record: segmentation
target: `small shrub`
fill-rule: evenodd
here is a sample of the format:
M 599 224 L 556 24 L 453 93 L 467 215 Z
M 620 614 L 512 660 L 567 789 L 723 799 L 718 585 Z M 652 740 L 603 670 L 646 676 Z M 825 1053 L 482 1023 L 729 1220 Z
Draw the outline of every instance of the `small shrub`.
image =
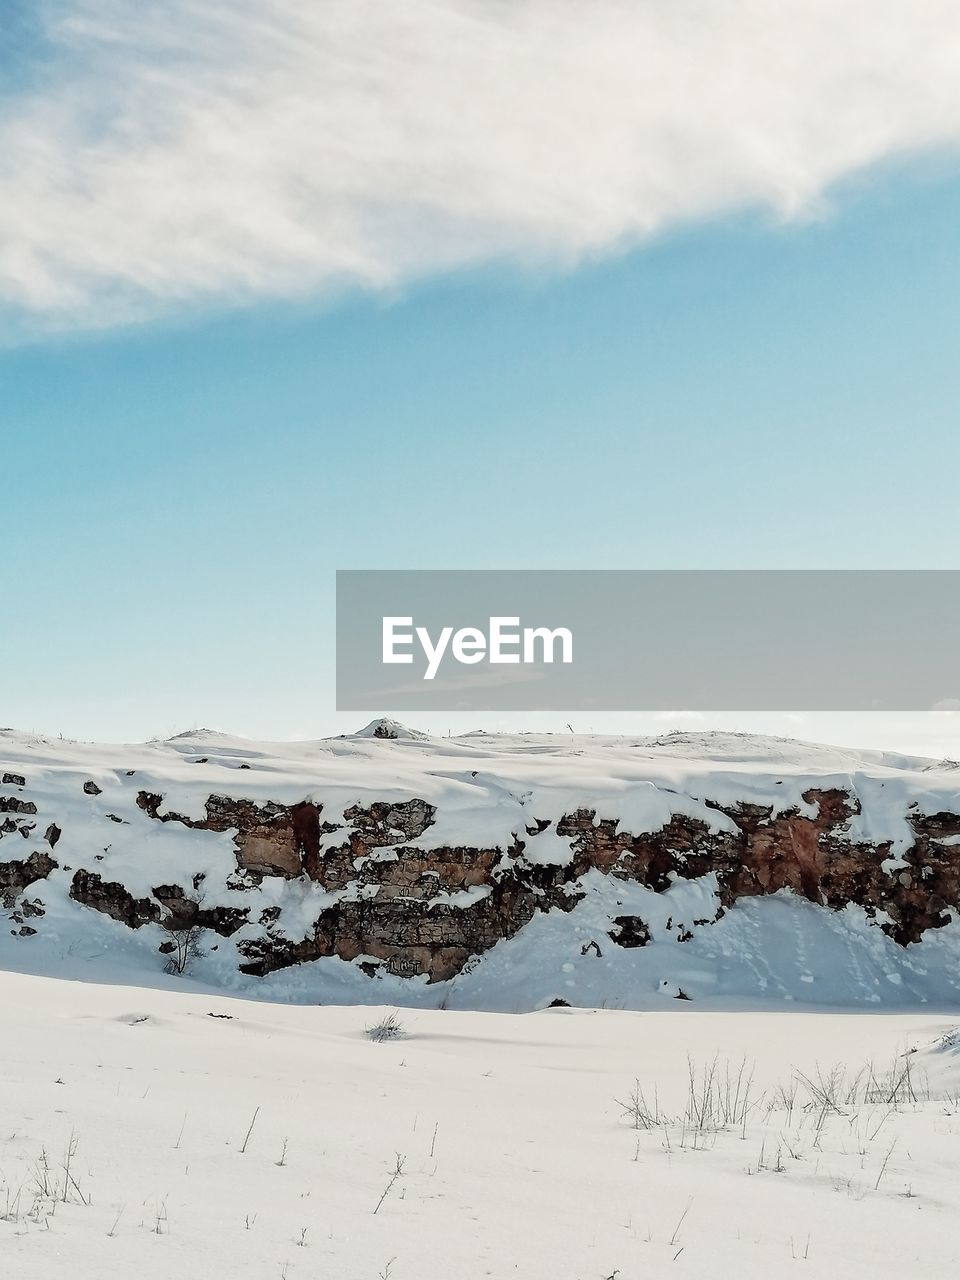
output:
M 171 928 L 167 926 L 168 939 L 160 947 L 160 951 L 167 956 L 165 971 L 170 974 L 183 975 L 189 968 L 192 962 L 203 957 L 200 941 L 204 929 L 195 924 L 181 927 Z
M 377 1042 L 382 1042 L 402 1038 L 405 1034 L 405 1029 L 397 1013 L 391 1011 L 378 1022 L 367 1027 L 365 1033 L 368 1039 Z

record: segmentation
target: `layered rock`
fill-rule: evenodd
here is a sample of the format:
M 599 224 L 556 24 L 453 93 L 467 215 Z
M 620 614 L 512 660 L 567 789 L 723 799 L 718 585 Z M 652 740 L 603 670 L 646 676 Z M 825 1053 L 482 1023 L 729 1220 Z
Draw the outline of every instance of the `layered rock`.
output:
M 960 834 L 960 816 L 946 813 L 908 817 L 917 838 L 895 869 L 887 869 L 890 843 L 870 844 L 850 838 L 850 821 L 861 812 L 857 798 L 839 789 L 809 788 L 801 797 L 814 816 L 792 809 L 775 813 L 773 804 L 705 802 L 731 821 L 721 830 L 686 814 L 673 814 L 659 830 L 634 834 L 592 809 L 578 809 L 559 818 L 555 835 L 570 842 L 568 862 L 546 866 L 526 859 L 525 852 L 553 824 L 536 818 L 508 848 L 441 847 L 424 850 L 412 843 L 434 824 L 437 809 L 422 799 L 345 809 L 342 824 L 320 823 L 320 806 L 307 801 L 291 806 L 270 803 L 260 806 L 215 795 L 206 801 L 206 817 L 199 821 L 160 811 L 161 798 L 141 794 L 140 805 L 153 819 L 181 822 L 196 829 L 234 830 L 239 869 L 254 874 L 302 875 L 345 897 L 319 914 L 311 935 L 295 939 L 284 936 L 281 920 L 265 920 L 263 935 L 241 941 L 242 971 L 258 975 L 325 956 L 383 964 L 393 973 L 443 980 L 457 975 L 471 958 L 515 935 L 540 910 L 571 909 L 580 899 L 579 881 L 592 870 L 663 893 L 673 881 L 715 874 L 722 911 L 741 898 L 789 890 L 821 906 L 838 909 L 852 903 L 885 917 L 879 926 L 901 945 L 919 941 L 926 930 L 947 924 L 949 909 L 960 905 L 960 860 L 957 849 L 943 841 Z M 649 929 L 640 917 L 617 917 L 610 931 L 611 942 L 624 947 L 643 946 L 649 939 Z M 321 848 L 321 837 L 339 832 L 349 827 L 348 839 Z
M 70 895 L 73 900 L 103 913 L 132 929 L 139 929 L 146 924 L 159 921 L 162 915 L 160 904 L 148 897 L 135 898 L 120 882 L 106 881 L 97 873 L 80 869 L 75 872 L 70 889 Z
M 947 924 L 960 906 L 960 813 L 910 800 L 897 818 L 908 837 L 868 839 L 856 788 L 823 784 L 795 789 L 793 805 L 757 800 L 782 784 L 744 788 L 743 799 L 732 798 L 729 777 L 712 799 L 706 783 L 700 800 L 660 786 L 653 830 L 632 830 L 615 808 L 571 804 L 557 820 L 537 815 L 536 802 L 510 794 L 512 829 L 484 842 L 484 819 L 471 818 L 472 840 L 439 802 L 408 793 L 350 803 L 319 786 L 311 794 L 285 789 L 286 801 L 193 790 L 191 817 L 166 804 L 163 789 L 126 792 L 98 771 L 98 784 L 70 783 L 89 797 L 91 813 L 106 832 L 95 840 L 88 825 L 78 837 L 56 805 L 13 794 L 0 796 L 0 838 L 17 835 L 21 856 L 0 862 L 0 901 L 24 936 L 33 936 L 49 877 L 65 876 L 71 900 L 134 930 L 204 931 L 232 941 L 241 971 L 255 976 L 331 956 L 375 972 L 449 980 L 499 943 L 514 937 L 541 912 L 573 910 L 584 899 L 586 877 L 637 885 L 661 896 L 679 881 L 710 881 L 711 906 L 701 917 L 668 923 L 672 939 L 685 942 L 741 901 L 787 891 L 829 912 L 855 904 L 895 943 L 906 947 Z M 207 871 L 171 874 L 136 860 L 136 842 L 153 822 L 169 827 L 159 844 L 177 846 L 188 860 L 199 847 L 193 837 L 177 842 L 176 830 L 228 837 L 214 846 L 232 865 L 210 881 Z M 594 955 L 650 945 L 652 923 L 633 908 L 611 911 L 604 931 L 582 945 Z M 135 889 L 111 866 L 139 866 Z M 30 790 L 24 776 L 8 771 L 6 786 Z M 135 862 L 111 862 L 114 839 Z M 502 787 L 488 812 L 497 818 Z M 278 902 L 299 904 L 288 915 Z M 473 792 L 475 772 L 463 773 Z M 402 750 L 392 740 L 381 750 Z
M 159 813 L 163 798 L 158 794 L 141 791 L 137 798 L 138 806 L 152 818 L 164 822 L 175 821 L 193 829 L 220 832 L 234 831 L 240 866 L 254 876 L 272 875 L 298 876 L 305 866 L 314 874 L 317 870 L 321 836 L 320 807 L 307 800 L 291 806 L 270 802 L 260 805 L 248 800 L 212 794 L 205 803 L 206 817 L 197 821 L 173 812 Z

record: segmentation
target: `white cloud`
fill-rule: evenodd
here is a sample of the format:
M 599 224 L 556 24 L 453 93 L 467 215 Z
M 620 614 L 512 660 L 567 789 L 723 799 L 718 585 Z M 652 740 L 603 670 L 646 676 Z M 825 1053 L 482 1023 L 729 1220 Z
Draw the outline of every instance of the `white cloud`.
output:
M 0 100 L 0 309 L 30 322 L 65 326 L 113 323 L 182 305 L 301 294 L 347 286 L 386 288 L 417 275 L 499 257 L 561 264 L 628 245 L 672 223 L 744 206 L 765 206 L 788 218 L 811 209 L 835 179 L 898 153 L 960 143 L 960 20 L 954 0 L 227 0 L 47 0 L 53 52 L 39 81 Z

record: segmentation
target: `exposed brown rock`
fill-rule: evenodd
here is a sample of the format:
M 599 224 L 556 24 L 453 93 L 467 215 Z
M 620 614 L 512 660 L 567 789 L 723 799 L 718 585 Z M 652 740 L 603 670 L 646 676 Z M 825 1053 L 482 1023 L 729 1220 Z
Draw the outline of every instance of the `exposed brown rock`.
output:
M 240 948 L 246 959 L 242 971 L 261 975 L 292 964 L 333 954 L 349 961 L 368 956 L 383 963 L 388 971 L 403 976 L 426 975 L 431 983 L 456 976 L 472 958 L 517 933 L 538 911 L 557 906 L 567 911 L 583 897 L 578 890 L 553 884 L 545 888 L 528 884 L 513 864 L 522 846 L 503 852 L 496 849 L 442 848 L 431 852 L 398 848 L 396 860 L 366 859 L 350 880 L 362 891 L 373 885 L 380 886 L 375 896 L 343 901 L 322 911 L 311 936 L 295 941 L 276 936 L 243 941 Z M 463 904 L 443 900 L 448 895 L 474 887 L 486 887 L 490 892 Z M 329 856 L 323 857 L 322 870 L 328 870 Z
M 136 802 L 139 808 L 146 812 L 149 817 L 155 819 L 160 819 L 159 807 L 162 803 L 163 799 L 162 795 L 157 794 L 144 791 L 139 791 Z M 168 820 L 165 818 L 159 820 Z
M 0 797 L 0 813 L 22 814 L 35 815 L 38 811 L 35 803 L 31 801 L 23 801 L 16 797 Z
M 390 846 L 404 843 L 419 838 L 434 822 L 436 807 L 421 799 L 413 799 L 409 801 L 392 804 L 378 801 L 366 809 L 356 805 L 344 811 L 344 820 L 356 828 L 368 848 Z
M 305 872 L 317 879 L 321 836 L 320 814 L 321 807 L 307 800 L 290 806 L 269 802 L 259 806 L 253 801 L 214 794 L 205 803 L 206 818 L 195 821 L 174 812 L 160 813 L 163 797 L 153 793 L 139 792 L 136 803 L 150 818 L 164 822 L 175 821 L 193 829 L 223 832 L 234 830 L 239 867 L 257 876 L 276 874 L 295 877 Z
M 320 808 L 310 801 L 304 801 L 291 807 L 289 811 L 292 826 L 294 849 L 304 873 L 311 879 L 317 879 L 319 875 L 319 864 L 321 839 Z
M 167 917 L 162 921 L 165 927 L 172 930 L 184 929 L 196 927 L 210 930 L 224 937 L 229 937 L 246 923 L 249 915 L 249 908 L 221 906 L 205 907 L 201 900 L 190 896 L 180 885 L 162 885 L 152 888 L 152 894 L 167 911 Z
M 6 908 L 11 908 L 23 890 L 38 880 L 46 878 L 59 864 L 45 852 L 34 851 L 27 859 L 20 861 L 0 862 L 0 902 Z
M 459 973 L 471 959 L 517 933 L 539 910 L 571 909 L 584 897 L 580 879 L 592 870 L 663 893 L 673 881 L 715 874 L 721 906 L 716 918 L 741 898 L 789 890 L 828 910 L 856 903 L 872 915 L 886 914 L 881 927 L 904 946 L 948 922 L 948 910 L 960 908 L 960 846 L 949 843 L 960 834 L 960 814 L 908 812 L 914 844 L 892 865 L 889 844 L 868 844 L 851 836 L 851 821 L 861 812 L 858 798 L 840 788 L 811 788 L 803 794 L 804 807 L 775 811 L 773 804 L 704 802 L 727 820 L 713 826 L 705 819 L 674 813 L 658 831 L 632 834 L 617 820 L 583 807 L 559 818 L 555 833 L 570 842 L 570 859 L 559 865 L 526 860 L 526 849 L 552 824 L 533 818 L 508 848 L 457 846 L 423 849 L 415 843 L 436 821 L 436 808 L 423 799 L 349 806 L 335 823 L 322 821 L 322 806 L 309 799 L 290 805 L 210 795 L 202 820 L 162 811 L 163 796 L 141 791 L 136 802 L 150 818 L 202 830 L 233 832 L 241 884 L 273 875 L 308 877 L 339 900 L 321 909 L 311 930 L 301 939 L 286 938 L 279 908 L 265 908 L 258 917 L 263 933 L 240 943 L 244 972 L 259 974 L 328 955 L 438 982 Z M 247 921 L 246 909 L 205 909 L 178 885 L 157 886 L 154 901 L 126 899 L 96 877 L 79 883 L 73 896 L 120 918 L 155 919 L 162 906 L 168 917 L 230 935 Z M 609 937 L 621 947 L 644 946 L 651 936 L 640 917 L 624 915 L 615 918 Z M 686 942 L 712 919 L 676 924 L 676 938 Z M 450 896 L 475 891 L 459 901 Z M 335 844 L 324 840 L 341 832 Z
M 858 799 L 841 790 L 812 788 L 803 794 L 803 801 L 817 810 L 813 818 L 792 810 L 774 816 L 772 806 L 741 803 L 727 808 L 708 801 L 707 805 L 727 814 L 739 833 L 714 832 L 697 820 L 674 815 L 660 831 L 635 837 L 617 830 L 617 820 L 598 820 L 592 811 L 579 811 L 558 822 L 558 834 L 572 834 L 577 874 L 590 867 L 639 882 L 661 893 L 668 886 L 670 875 L 693 879 L 712 871 L 717 873 L 721 902 L 727 907 L 740 898 L 790 889 L 816 903 L 838 910 L 852 902 L 873 912 L 882 910 L 892 918 L 881 926 L 901 945 L 918 941 L 926 930 L 947 924 L 946 907 L 960 905 L 960 849 L 936 842 L 960 833 L 960 814 L 912 815 L 909 819 L 918 837 L 904 859 L 913 870 L 892 874 L 882 868 L 890 853 L 890 844 L 871 845 L 849 839 L 849 820 L 861 811 Z
M 74 874 L 70 890 L 70 898 L 103 913 L 133 929 L 138 929 L 147 923 L 159 921 L 161 914 L 160 904 L 148 898 L 135 899 L 119 882 L 106 882 L 97 874 L 79 868 Z

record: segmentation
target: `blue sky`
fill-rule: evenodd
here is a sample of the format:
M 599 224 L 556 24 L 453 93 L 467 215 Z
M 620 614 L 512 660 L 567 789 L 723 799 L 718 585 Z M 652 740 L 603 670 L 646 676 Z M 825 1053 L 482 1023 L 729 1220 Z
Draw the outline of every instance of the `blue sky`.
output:
M 950 173 L 891 171 L 836 196 L 828 217 L 787 228 L 755 216 L 678 232 L 623 257 L 547 278 L 503 270 L 454 275 L 381 300 L 353 296 L 321 307 L 275 305 L 81 337 L 39 340 L 0 352 L 7 485 L 2 516 L 11 607 L 4 646 L 6 720 L 51 731 L 132 737 L 209 721 L 241 732 L 323 731 L 330 721 L 333 571 L 355 567 L 957 567 L 960 376 L 954 337 L 960 328 L 959 179 Z
M 5 487 L 0 519 L 7 578 L 0 714 L 8 724 L 71 736 L 137 739 L 203 723 L 257 736 L 316 736 L 353 725 L 333 712 L 333 583 L 337 567 L 956 567 L 960 300 L 960 168 L 955 151 L 939 146 L 881 160 L 819 187 L 802 208 L 742 197 L 664 216 L 641 235 L 617 228 L 595 244 L 557 251 L 553 224 L 535 232 L 551 252 L 524 251 L 521 243 L 408 257 L 393 275 L 325 278 L 298 289 L 276 274 L 225 284 L 208 258 L 197 268 L 181 231 L 156 253 L 133 244 L 130 261 L 107 260 L 110 244 L 79 262 L 79 239 L 31 240 L 26 209 L 12 229 L 6 286 L 0 253 L 0 386 Z M 0 175 L 53 222 L 61 192 L 11 168 Z M 22 56 L 27 88 L 10 75 L 8 91 L 20 106 L 38 92 Z M 70 282 L 63 296 L 50 293 L 48 274 Z

